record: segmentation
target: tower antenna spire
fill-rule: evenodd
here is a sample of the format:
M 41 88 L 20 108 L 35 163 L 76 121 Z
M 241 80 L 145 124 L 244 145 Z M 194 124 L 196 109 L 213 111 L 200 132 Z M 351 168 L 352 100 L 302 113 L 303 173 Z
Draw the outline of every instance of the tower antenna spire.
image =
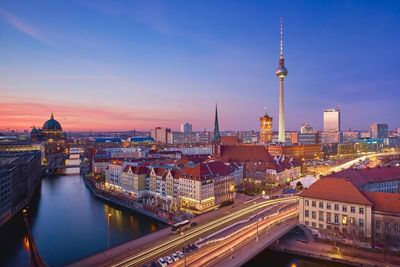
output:
M 281 16 L 280 21 L 280 58 L 283 58 L 283 19 Z

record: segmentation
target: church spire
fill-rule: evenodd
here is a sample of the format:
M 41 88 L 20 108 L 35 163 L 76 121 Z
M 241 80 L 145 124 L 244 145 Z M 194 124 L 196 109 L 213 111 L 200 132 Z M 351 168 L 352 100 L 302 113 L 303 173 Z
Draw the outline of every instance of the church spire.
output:
M 52 111 L 51 114 L 51 119 L 54 119 L 54 116 Z
M 216 103 L 215 114 L 214 130 L 214 134 L 213 137 L 212 142 L 220 142 L 221 140 L 219 129 L 218 114 L 217 108 L 217 104 Z

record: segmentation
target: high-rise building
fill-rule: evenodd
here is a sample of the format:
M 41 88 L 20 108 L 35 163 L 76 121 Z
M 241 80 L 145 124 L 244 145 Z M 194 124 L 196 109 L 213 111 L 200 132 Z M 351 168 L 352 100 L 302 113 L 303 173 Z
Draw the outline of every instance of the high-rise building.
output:
M 157 127 L 156 128 L 151 130 L 151 137 L 153 137 L 155 141 L 160 143 L 167 144 L 168 142 L 168 136 L 170 135 L 171 129 L 167 128 Z
M 323 128 L 324 126 L 324 132 L 335 133 L 341 132 L 340 131 L 340 110 L 337 108 L 333 108 L 329 109 L 326 109 L 324 112 L 324 123 Z
M 281 17 L 280 32 L 280 53 L 279 66 L 276 71 L 276 75 L 279 79 L 280 85 L 280 93 L 279 100 L 280 98 L 279 107 L 279 128 L 278 141 L 284 143 L 286 142 L 285 129 L 284 108 L 284 78 L 287 76 L 288 72 L 284 65 L 283 48 L 283 22 Z
M 191 133 L 192 131 L 192 124 L 191 124 L 187 122 L 182 124 L 181 125 L 181 132 L 185 133 L 188 134 L 186 133 Z
M 323 132 L 321 135 L 321 140 L 323 144 L 336 144 L 341 142 L 340 125 L 340 110 L 337 108 L 332 108 L 330 109 L 326 109 L 324 112 L 324 117 Z
M 260 117 L 260 141 L 263 143 L 271 143 L 272 141 L 272 122 L 273 118 L 269 116 L 268 115 L 266 111 L 264 117 Z
M 313 133 L 313 128 L 308 124 L 303 124 L 300 129 L 300 133 L 303 134 L 308 134 Z
M 387 138 L 388 136 L 388 126 L 389 125 L 385 124 L 372 123 L 370 127 L 371 138 Z

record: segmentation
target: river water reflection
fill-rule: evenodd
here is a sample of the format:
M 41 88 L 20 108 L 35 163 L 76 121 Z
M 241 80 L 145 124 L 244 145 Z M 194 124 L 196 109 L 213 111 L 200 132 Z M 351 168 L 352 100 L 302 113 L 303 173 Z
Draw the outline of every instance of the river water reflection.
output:
M 147 217 L 107 203 L 94 197 L 84 183 L 79 174 L 45 178 L 43 178 L 40 189 L 35 194 L 30 204 L 29 211 L 29 219 L 34 237 L 38 248 L 42 256 L 50 266 L 62 266 L 107 248 L 107 214 L 111 212 L 110 223 L 110 246 L 114 246 L 158 230 L 166 225 Z M 22 217 L 18 215 L 0 230 L 0 266 L 29 266 L 29 250 L 25 241 L 25 232 Z M 75 170 L 67 169 L 69 173 Z M 75 173 L 80 170 L 76 168 Z

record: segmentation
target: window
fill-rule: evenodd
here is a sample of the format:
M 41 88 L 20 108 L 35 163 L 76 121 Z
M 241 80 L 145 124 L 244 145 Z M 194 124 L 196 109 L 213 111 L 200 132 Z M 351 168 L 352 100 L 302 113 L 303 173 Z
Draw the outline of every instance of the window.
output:
M 339 209 L 339 205 L 338 204 L 334 204 L 334 210 L 338 211 Z
M 316 201 L 312 201 L 312 207 L 316 207 Z
M 323 224 L 320 223 L 319 226 L 319 228 L 323 229 L 323 227 L 324 229 Z
M 305 206 L 309 206 L 309 200 L 305 200 L 304 203 Z
M 380 229 L 380 221 L 377 220 L 375 223 L 376 224 L 375 227 L 376 229 Z
M 326 220 L 327 222 L 331 222 L 331 213 L 326 213 Z
M 305 210 L 305 217 L 307 217 L 308 219 L 309 215 L 309 210 Z
M 339 224 L 339 214 L 334 214 L 334 222 L 335 224 Z
M 331 208 L 331 204 L 329 203 L 328 204 L 327 202 L 326 207 L 329 211 Z
M 324 208 L 324 206 L 323 202 L 319 202 L 319 208 L 322 209 Z
M 396 223 L 395 226 L 395 231 L 398 232 L 400 231 L 400 224 L 398 223 Z
M 327 225 L 326 228 L 327 230 L 331 230 L 331 226 L 329 225 Z
M 316 219 L 316 212 L 314 211 L 312 211 L 312 219 Z
M 364 219 L 359 219 L 359 225 L 360 227 L 364 227 Z
M 347 216 L 342 216 L 342 223 L 343 225 L 347 225 Z
M 364 214 L 364 208 L 359 208 L 359 214 Z
M 314 222 L 312 222 L 312 227 L 316 227 L 316 223 Z
M 305 221 L 305 225 L 309 225 L 309 221 Z
M 342 207 L 342 211 L 345 212 L 347 212 L 347 206 L 343 205 Z
M 355 213 L 355 207 L 352 206 L 351 209 L 351 213 Z
M 324 212 L 323 211 L 319 211 L 319 221 L 324 221 Z

